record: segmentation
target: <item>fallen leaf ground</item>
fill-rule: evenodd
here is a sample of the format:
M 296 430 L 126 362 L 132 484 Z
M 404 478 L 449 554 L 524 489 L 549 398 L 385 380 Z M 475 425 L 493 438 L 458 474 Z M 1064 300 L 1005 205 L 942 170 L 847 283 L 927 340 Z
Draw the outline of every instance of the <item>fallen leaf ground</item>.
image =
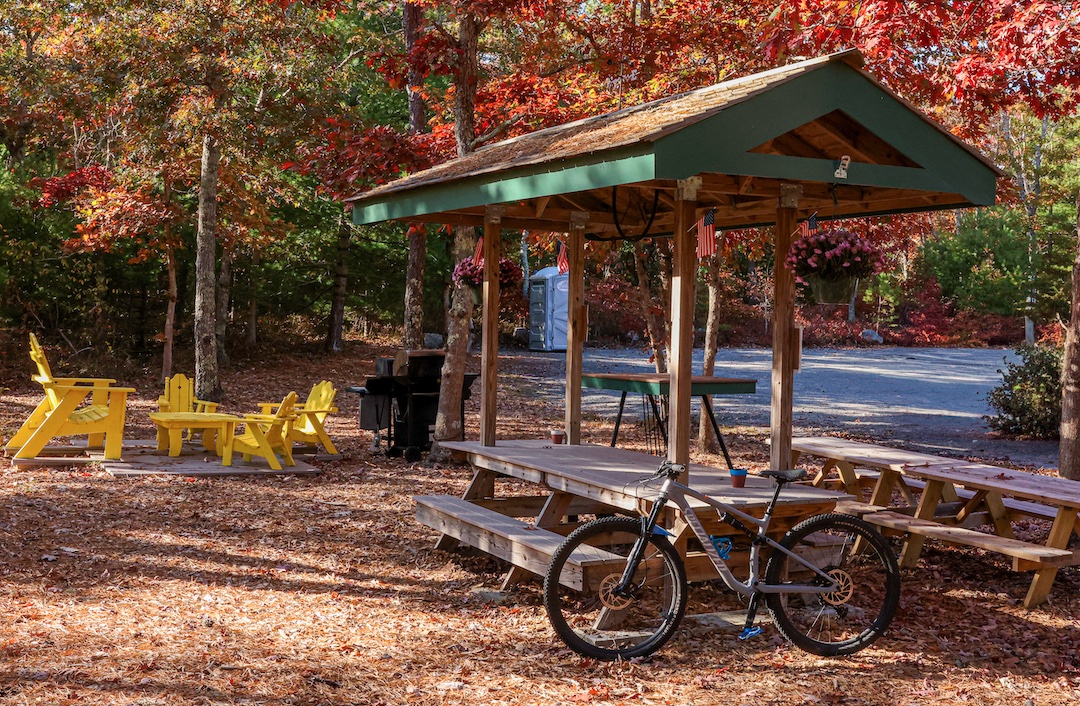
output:
M 606 664 L 581 659 L 562 646 L 547 625 L 536 583 L 497 595 L 505 566 L 484 556 L 434 550 L 435 533 L 413 521 L 413 494 L 461 493 L 469 478 L 467 468 L 447 465 L 413 465 L 369 453 L 370 434 L 357 429 L 354 397 L 343 394 L 328 428 L 344 453 L 340 460 L 316 462 L 324 471 L 317 477 L 187 479 L 175 476 L 117 480 L 97 468 L 15 469 L 0 461 L 0 704 L 576 704 L 1080 704 L 1080 579 L 1076 568 L 1061 571 L 1049 605 L 1029 612 L 1019 606 L 1031 574 L 1007 572 L 1003 560 L 979 552 L 930 546 L 917 569 L 905 571 L 902 608 L 887 638 L 850 659 L 820 659 L 786 645 L 771 628 L 747 644 L 728 633 L 684 628 L 659 655 L 643 663 Z M 327 377 L 341 389 L 370 375 L 378 348 L 353 343 L 345 353 L 330 358 L 301 348 L 227 374 L 225 411 L 243 411 Z M 528 393 L 530 361 L 505 356 L 499 435 L 536 438 L 556 422 L 562 411 Z M 8 436 L 39 397 L 36 389 L 14 378 L 0 401 L 0 435 Z M 150 373 L 129 382 L 141 390 L 130 406 L 128 437 L 151 437 L 148 414 L 159 391 Z M 763 468 L 765 429 L 739 428 L 727 432 L 735 458 L 753 469 Z M 604 420 L 586 419 L 585 440 L 604 441 L 611 431 Z M 469 407 L 470 430 L 476 428 L 476 400 Z M 717 456 L 697 455 L 696 460 L 719 464 Z M 1032 522 L 1032 534 L 1047 529 Z

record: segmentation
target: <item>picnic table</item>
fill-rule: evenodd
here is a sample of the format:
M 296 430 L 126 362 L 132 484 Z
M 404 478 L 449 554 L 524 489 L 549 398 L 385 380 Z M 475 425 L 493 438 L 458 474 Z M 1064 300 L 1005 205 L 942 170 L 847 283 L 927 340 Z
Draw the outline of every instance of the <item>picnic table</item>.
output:
M 1071 535 L 1078 530 L 1077 515 L 1080 510 L 1080 483 L 1067 479 L 829 437 L 795 438 L 792 443 L 794 462 L 804 453 L 826 459 L 818 483 L 831 468 L 839 470 L 844 487 L 859 489 L 856 467 L 868 467 L 878 472 L 863 518 L 885 529 L 906 534 L 900 565 L 909 568 L 915 566 L 927 538 L 982 548 L 1011 558 L 1013 571 L 1035 571 L 1023 605 L 1029 609 L 1046 601 L 1060 567 L 1080 565 L 1080 553 L 1066 548 Z M 1047 538 L 1043 544 L 1017 540 L 1011 522 L 1026 515 L 1053 520 Z M 915 491 L 920 493 L 914 508 L 891 507 L 894 490 L 901 490 L 910 504 Z M 994 534 L 975 531 L 971 526 L 992 525 Z
M 494 446 L 484 446 L 477 442 L 442 442 L 444 446 L 470 462 L 476 473 L 461 499 L 448 495 L 415 497 L 417 520 L 443 534 L 436 546 L 448 550 L 459 542 L 475 547 L 514 564 L 503 584 L 509 585 L 531 574 L 545 575 L 552 554 L 570 531 L 576 527 L 576 515 L 624 512 L 632 514 L 648 510 L 659 486 L 637 483 L 654 473 L 659 463 L 656 457 L 644 453 L 598 445 L 554 445 L 548 440 L 501 440 Z M 750 475 L 744 488 L 732 488 L 727 471 L 695 464 L 688 467 L 691 486 L 749 513 L 761 515 L 772 496 L 772 481 Z M 838 501 L 848 497 L 845 493 L 804 486 L 786 488 L 775 511 L 773 528 L 780 534 L 808 516 L 831 510 Z M 693 582 L 717 578 L 716 571 L 702 550 L 686 552 L 687 575 Z M 733 529 L 721 523 L 714 509 L 692 500 L 707 531 L 714 535 L 736 535 Z M 684 525 L 674 523 L 675 545 L 686 549 L 686 538 L 690 536 Z M 527 484 L 507 482 L 508 478 L 519 479 Z
M 627 394 L 631 392 L 641 393 L 646 397 L 666 446 L 667 442 L 666 404 L 660 405 L 658 398 L 668 396 L 670 387 L 670 375 L 645 373 L 590 373 L 582 375 L 582 386 L 586 388 L 619 391 L 621 395 L 610 446 L 615 448 L 623 415 Z M 711 395 L 752 394 L 756 393 L 756 380 L 706 376 L 694 376 L 691 380 L 691 396 L 700 396 L 702 409 L 708 417 L 729 469 L 734 467 L 715 418 L 711 403 Z

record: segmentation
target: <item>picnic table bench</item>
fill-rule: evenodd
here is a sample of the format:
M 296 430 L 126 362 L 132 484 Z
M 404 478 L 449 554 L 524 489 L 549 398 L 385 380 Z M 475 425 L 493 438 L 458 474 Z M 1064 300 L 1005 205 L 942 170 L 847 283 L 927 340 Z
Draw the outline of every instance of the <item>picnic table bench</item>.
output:
M 840 473 L 840 484 L 861 496 L 863 480 L 857 470 L 864 467 L 872 470 L 873 486 L 868 503 L 859 510 L 865 520 L 886 529 L 906 534 L 900 564 L 908 568 L 915 566 L 926 538 L 983 549 L 1011 557 L 1013 570 L 1036 572 L 1023 603 L 1028 609 L 1046 601 L 1059 568 L 1080 564 L 1080 553 L 1066 548 L 1071 535 L 1078 531 L 1077 514 L 1080 509 L 1080 483 L 1066 479 L 830 437 L 794 438 L 793 443 L 793 464 L 804 454 L 826 459 L 813 482 L 822 486 L 833 469 Z M 1044 544 L 1016 540 L 1011 522 L 1024 515 L 1052 520 L 1051 530 Z M 895 490 L 902 491 L 910 507 L 889 507 Z M 976 531 L 970 527 L 992 524 L 995 534 Z

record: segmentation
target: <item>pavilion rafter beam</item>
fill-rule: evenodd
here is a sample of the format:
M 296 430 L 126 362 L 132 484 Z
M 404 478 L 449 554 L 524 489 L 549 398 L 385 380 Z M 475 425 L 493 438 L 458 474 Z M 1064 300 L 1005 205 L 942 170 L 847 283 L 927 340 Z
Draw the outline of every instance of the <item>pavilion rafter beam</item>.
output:
M 790 132 L 779 136 L 770 141 L 770 148 L 766 151 L 755 149 L 749 151 L 753 153 L 762 153 L 816 159 L 828 158 L 823 150 L 811 144 L 794 132 Z
M 881 164 L 894 164 L 916 166 L 912 161 L 878 136 L 852 121 L 841 122 L 832 114 L 820 117 L 814 124 L 840 142 L 849 147 L 851 156 L 858 161 Z

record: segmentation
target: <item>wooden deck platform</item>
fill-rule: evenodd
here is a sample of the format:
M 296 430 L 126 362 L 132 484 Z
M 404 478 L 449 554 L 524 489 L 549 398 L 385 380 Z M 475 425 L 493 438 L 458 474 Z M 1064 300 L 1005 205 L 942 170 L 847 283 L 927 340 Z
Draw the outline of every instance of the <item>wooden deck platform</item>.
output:
M 176 475 L 196 477 L 209 477 L 279 475 L 315 475 L 320 473 L 320 469 L 294 454 L 295 465 L 278 471 L 271 469 L 264 459 L 253 458 L 249 463 L 238 456 L 234 458 L 232 466 L 222 466 L 220 458 L 202 448 L 201 444 L 185 443 L 179 456 L 170 457 L 164 452 L 156 451 L 156 440 L 124 440 L 121 460 L 105 460 L 101 449 L 87 449 L 84 442 L 64 446 L 48 447 L 42 452 L 48 454 L 32 459 L 11 459 L 15 467 L 64 467 L 94 464 L 99 465 L 113 477 L 130 477 L 152 475 Z M 316 455 L 310 454 L 309 460 Z

